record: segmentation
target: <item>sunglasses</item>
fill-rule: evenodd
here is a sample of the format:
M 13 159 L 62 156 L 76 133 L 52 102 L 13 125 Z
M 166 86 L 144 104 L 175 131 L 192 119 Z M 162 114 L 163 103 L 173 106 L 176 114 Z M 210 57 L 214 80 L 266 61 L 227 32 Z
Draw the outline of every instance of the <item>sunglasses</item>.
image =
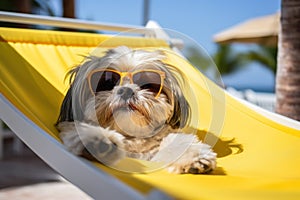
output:
M 108 69 L 98 69 L 91 72 L 88 76 L 88 81 L 91 92 L 95 95 L 99 92 L 106 91 L 111 91 L 115 86 L 122 85 L 124 77 L 128 77 L 131 84 L 135 84 L 142 89 L 147 90 L 153 93 L 156 99 L 159 96 L 162 90 L 165 77 L 165 73 L 163 71 L 148 69 L 143 70 L 139 70 L 132 72 L 121 72 L 116 70 Z

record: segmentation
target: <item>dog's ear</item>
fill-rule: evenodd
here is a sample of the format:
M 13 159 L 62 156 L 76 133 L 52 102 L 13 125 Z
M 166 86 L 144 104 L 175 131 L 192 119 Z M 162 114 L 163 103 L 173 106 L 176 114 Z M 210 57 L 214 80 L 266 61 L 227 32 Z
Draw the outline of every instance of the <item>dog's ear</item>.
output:
M 74 121 L 73 109 L 72 108 L 73 103 L 72 99 L 73 89 L 73 85 L 72 81 L 76 78 L 76 75 L 78 71 L 79 67 L 77 67 L 73 69 L 66 75 L 69 76 L 69 82 L 70 86 L 65 96 L 61 105 L 60 112 L 56 125 L 57 125 L 61 122 L 66 121 Z
M 62 102 L 59 116 L 56 125 L 61 122 L 66 121 L 82 120 L 84 118 L 83 107 L 84 103 L 91 94 L 86 79 L 87 73 L 91 70 L 97 67 L 101 66 L 102 58 L 104 57 L 99 57 L 90 55 L 85 58 L 84 62 L 69 71 L 67 75 L 69 78 L 69 82 L 70 86 L 65 97 Z M 106 52 L 105 57 L 108 57 L 115 53 L 116 49 L 112 49 Z M 73 96 L 75 96 L 74 98 L 73 100 Z
M 173 91 L 173 113 L 169 121 L 170 126 L 174 129 L 183 128 L 189 122 L 190 116 L 190 107 L 185 97 L 184 96 L 181 91 L 180 91 L 177 90 Z
M 173 112 L 171 116 L 168 121 L 168 124 L 174 129 L 182 128 L 186 126 L 190 121 L 191 113 L 191 109 L 189 104 L 183 93 L 183 88 L 187 88 L 185 79 L 186 80 L 187 79 L 183 73 L 176 67 L 172 65 L 165 63 L 163 63 L 163 65 L 162 70 L 165 71 L 166 75 L 165 83 L 163 88 L 164 92 L 167 96 L 170 102 L 173 107 Z
M 72 84 L 67 92 L 66 96 L 65 96 L 61 105 L 60 113 L 58 119 L 56 123 L 56 125 L 60 123 L 60 122 L 69 121 L 74 121 L 72 105 Z

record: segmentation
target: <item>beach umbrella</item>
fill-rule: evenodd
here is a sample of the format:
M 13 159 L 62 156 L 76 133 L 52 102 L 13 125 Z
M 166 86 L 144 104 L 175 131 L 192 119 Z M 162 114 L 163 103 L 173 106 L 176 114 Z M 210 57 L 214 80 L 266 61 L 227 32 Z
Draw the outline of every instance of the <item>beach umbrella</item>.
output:
M 271 46 L 277 46 L 279 26 L 280 26 L 280 16 L 279 12 L 274 14 L 260 17 L 251 19 L 238 24 L 223 31 L 213 36 L 214 41 L 221 44 L 231 43 L 235 42 L 242 43 L 254 43 Z

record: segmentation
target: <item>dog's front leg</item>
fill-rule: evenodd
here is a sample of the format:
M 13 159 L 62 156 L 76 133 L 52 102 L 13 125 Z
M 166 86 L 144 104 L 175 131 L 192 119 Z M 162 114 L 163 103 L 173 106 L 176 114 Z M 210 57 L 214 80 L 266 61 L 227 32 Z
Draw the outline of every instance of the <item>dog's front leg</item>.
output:
M 184 173 L 200 174 L 209 172 L 216 168 L 216 154 L 211 148 L 208 144 L 205 144 L 198 140 L 196 136 L 192 134 L 177 133 L 175 134 L 170 134 L 164 138 L 160 146 L 160 150 L 154 158 L 153 161 L 164 161 L 171 157 L 174 161 L 169 165 L 168 170 L 173 173 L 183 174 Z M 179 157 L 173 157 L 177 155 Z
M 58 124 L 58 128 L 60 131 L 60 137 L 67 149 L 76 155 L 80 155 L 89 159 L 95 160 L 95 159 L 105 164 L 111 165 L 115 163 L 126 156 L 123 149 L 123 141 L 124 137 L 120 134 L 115 131 L 96 126 L 81 122 L 62 122 Z
M 214 153 L 209 145 L 199 142 L 197 143 L 191 144 L 191 145 L 178 160 L 171 164 L 169 168 L 167 169 L 171 172 L 176 173 L 181 173 L 201 174 L 208 173 L 215 169 L 216 167 L 216 153 Z

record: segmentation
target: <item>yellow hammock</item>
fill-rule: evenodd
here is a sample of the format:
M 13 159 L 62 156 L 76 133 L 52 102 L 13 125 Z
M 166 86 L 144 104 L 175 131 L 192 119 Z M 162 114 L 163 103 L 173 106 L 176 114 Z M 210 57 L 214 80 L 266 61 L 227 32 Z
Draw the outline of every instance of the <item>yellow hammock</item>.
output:
M 107 40 L 101 47 L 104 50 L 121 45 L 125 45 L 134 48 L 169 48 L 163 40 L 130 37 L 119 37 L 108 40 L 112 36 L 95 34 L 4 28 L 0 28 L 1 37 L 0 42 L 1 55 L 0 64 L 0 89 L 1 93 L 0 110 L 1 118 L 31 148 L 51 166 L 69 180 L 96 199 L 163 199 L 168 196 L 177 199 L 293 199 L 300 199 L 300 126 L 297 122 L 254 108 L 233 98 L 197 71 L 189 64 L 175 56 L 170 55 L 170 62 L 183 70 L 189 79 L 190 85 L 195 95 L 198 112 L 192 121 L 194 127 L 203 131 L 198 131 L 199 136 L 208 141 L 213 137 L 206 132 L 209 131 L 219 135 L 214 148 L 218 155 L 218 168 L 214 174 L 204 175 L 174 175 L 162 170 L 146 174 L 120 172 L 75 156 L 66 151 L 59 141 L 54 124 L 57 118 L 62 100 L 68 85 L 64 79 L 67 71 L 73 66 L 81 62 L 83 57 L 94 50 L 100 43 Z

